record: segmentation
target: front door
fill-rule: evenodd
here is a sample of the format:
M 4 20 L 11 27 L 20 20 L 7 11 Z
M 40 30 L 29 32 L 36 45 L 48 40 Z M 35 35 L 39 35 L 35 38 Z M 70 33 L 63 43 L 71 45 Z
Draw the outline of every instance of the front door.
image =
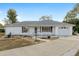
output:
M 35 36 L 37 36 L 37 27 L 35 27 Z

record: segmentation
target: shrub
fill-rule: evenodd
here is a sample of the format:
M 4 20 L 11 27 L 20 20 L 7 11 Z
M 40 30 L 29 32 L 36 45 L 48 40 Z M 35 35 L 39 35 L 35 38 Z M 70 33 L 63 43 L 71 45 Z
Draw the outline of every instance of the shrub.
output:
M 5 32 L 5 30 L 4 29 L 0 29 L 0 32 Z

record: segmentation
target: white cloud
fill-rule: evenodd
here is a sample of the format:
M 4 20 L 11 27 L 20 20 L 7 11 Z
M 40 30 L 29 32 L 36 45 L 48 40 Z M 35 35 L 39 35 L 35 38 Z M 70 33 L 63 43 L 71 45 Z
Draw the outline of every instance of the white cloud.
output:
M 20 21 L 22 21 L 22 17 L 18 16 L 17 15 L 17 20 Z

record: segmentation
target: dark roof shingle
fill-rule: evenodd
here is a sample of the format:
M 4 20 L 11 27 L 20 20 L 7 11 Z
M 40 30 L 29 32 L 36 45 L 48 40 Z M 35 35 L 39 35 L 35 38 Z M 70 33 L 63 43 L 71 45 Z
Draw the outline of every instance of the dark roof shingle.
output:
M 55 25 L 53 26 L 65 25 L 70 26 L 74 26 L 74 25 L 66 23 L 60 22 L 49 20 L 44 20 L 42 21 L 25 21 L 17 23 L 6 25 L 6 27 L 14 27 L 27 26 L 50 26 Z

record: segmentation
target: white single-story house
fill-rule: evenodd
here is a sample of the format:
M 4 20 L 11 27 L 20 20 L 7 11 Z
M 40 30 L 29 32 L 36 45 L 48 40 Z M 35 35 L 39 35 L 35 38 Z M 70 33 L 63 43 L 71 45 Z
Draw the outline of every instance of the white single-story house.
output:
M 59 36 L 63 36 L 61 35 L 65 36 L 69 36 L 72 35 L 73 30 L 72 29 L 74 25 L 66 23 L 54 21 L 52 20 L 44 20 L 40 21 L 25 21 L 17 23 L 10 24 L 5 26 L 5 35 L 9 35 L 7 34 L 11 33 L 11 35 L 25 35 L 34 36 L 35 34 L 36 32 L 37 34 L 37 36 L 55 36 L 53 35 Z

